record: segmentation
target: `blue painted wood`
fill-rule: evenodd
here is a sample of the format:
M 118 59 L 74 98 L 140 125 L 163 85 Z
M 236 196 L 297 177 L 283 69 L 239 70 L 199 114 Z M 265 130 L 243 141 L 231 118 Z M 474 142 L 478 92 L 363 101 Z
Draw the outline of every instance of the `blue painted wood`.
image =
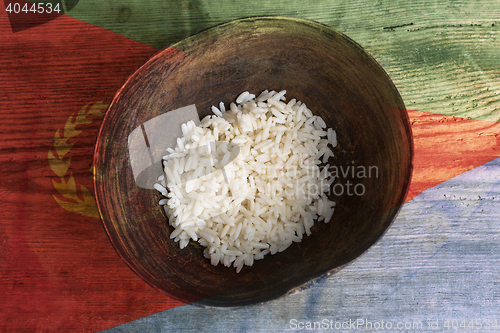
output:
M 392 325 L 394 331 L 417 331 L 427 332 L 438 325 L 439 331 L 447 330 L 446 326 L 465 324 L 466 328 L 457 326 L 462 332 L 479 330 L 479 324 L 484 328 L 489 324 L 492 330 L 495 319 L 500 327 L 500 179 L 500 162 L 499 158 L 425 191 L 404 205 L 391 227 L 381 240 L 360 258 L 336 274 L 319 280 L 308 288 L 266 304 L 237 309 L 215 308 L 203 308 L 187 305 L 169 310 L 105 331 L 109 333 L 126 332 L 269 332 L 300 331 L 300 327 L 309 325 L 336 330 L 334 325 L 349 327 L 349 332 L 354 327 L 361 331 L 377 331 L 376 327 Z

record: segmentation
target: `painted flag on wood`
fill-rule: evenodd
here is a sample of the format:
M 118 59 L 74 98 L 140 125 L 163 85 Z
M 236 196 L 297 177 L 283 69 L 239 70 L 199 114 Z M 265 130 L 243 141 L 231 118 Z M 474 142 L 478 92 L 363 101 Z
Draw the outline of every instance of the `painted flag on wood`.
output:
M 93 332 L 105 329 L 183 304 L 148 285 L 132 272 L 113 249 L 99 219 L 93 195 L 92 162 L 95 141 L 101 120 L 115 93 L 135 70 L 158 50 L 151 46 L 133 41 L 103 28 L 99 28 L 64 15 L 54 14 L 23 21 L 16 15 L 7 15 L 5 9 L 11 1 L 4 0 L 0 21 L 0 110 L 2 118 L 0 125 L 0 161 L 3 180 L 0 184 L 2 218 L 0 222 L 0 286 L 2 298 L 0 305 L 0 331 L 74 331 Z M 412 184 L 406 200 L 411 199 L 426 189 L 500 156 L 499 124 L 413 111 L 409 111 L 415 139 L 415 165 Z
M 132 73 L 158 50 L 150 46 L 132 41 L 108 30 L 90 25 L 64 15 L 40 17 L 38 21 L 21 25 L 15 16 L 8 17 L 4 8 L 0 8 L 0 110 L 2 120 L 0 124 L 0 170 L 3 180 L 0 184 L 1 201 L 0 240 L 0 331 L 18 332 L 23 331 L 95 332 L 182 304 L 162 292 L 151 287 L 133 273 L 113 249 L 99 218 L 93 195 L 92 162 L 94 146 L 101 120 L 115 93 Z
M 410 200 L 423 191 L 470 170 L 500 157 L 500 122 L 484 121 L 410 110 L 408 110 L 413 133 L 415 154 L 414 155 L 414 167 L 412 179 L 406 200 Z

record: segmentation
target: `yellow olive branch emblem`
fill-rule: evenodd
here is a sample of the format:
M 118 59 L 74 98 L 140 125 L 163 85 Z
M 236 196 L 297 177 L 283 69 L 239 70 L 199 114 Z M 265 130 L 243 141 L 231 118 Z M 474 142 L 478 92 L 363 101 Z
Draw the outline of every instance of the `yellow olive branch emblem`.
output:
M 71 161 L 71 157 L 65 160 L 65 157 L 74 145 L 74 142 L 68 142 L 68 140 L 77 136 L 83 131 L 76 128 L 79 126 L 87 126 L 94 120 L 87 117 L 90 115 L 102 117 L 109 105 L 100 101 L 95 103 L 88 109 L 90 103 L 81 108 L 79 112 L 72 114 L 67 120 L 61 135 L 61 131 L 57 130 L 54 137 L 54 150 L 49 150 L 48 155 L 48 161 L 52 170 L 58 177 L 60 182 L 53 180 L 52 181 L 55 188 L 61 196 L 70 200 L 61 200 L 55 194 L 53 196 L 57 203 L 63 208 L 71 212 L 86 216 L 100 218 L 94 197 L 90 191 L 83 185 L 78 186 L 72 173 L 69 169 Z M 80 190 L 83 199 L 80 198 L 76 192 Z

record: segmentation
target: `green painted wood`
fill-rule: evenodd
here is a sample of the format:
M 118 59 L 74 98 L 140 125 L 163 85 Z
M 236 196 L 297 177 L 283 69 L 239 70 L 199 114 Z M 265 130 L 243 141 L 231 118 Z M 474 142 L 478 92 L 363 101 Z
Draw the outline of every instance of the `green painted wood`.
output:
M 132 39 L 161 49 L 201 30 L 232 19 L 255 15 L 282 15 L 314 20 L 328 25 L 348 35 L 364 47 L 378 60 L 394 81 L 409 109 L 494 121 L 500 120 L 500 23 L 500 7 L 497 0 L 436 2 L 432 0 L 402 1 L 387 1 L 377 0 L 363 1 L 327 0 L 303 1 L 297 0 L 277 1 L 235 0 L 231 1 L 201 0 L 147 1 L 132 0 L 118 1 L 82 0 L 67 14 L 78 19 L 108 29 Z

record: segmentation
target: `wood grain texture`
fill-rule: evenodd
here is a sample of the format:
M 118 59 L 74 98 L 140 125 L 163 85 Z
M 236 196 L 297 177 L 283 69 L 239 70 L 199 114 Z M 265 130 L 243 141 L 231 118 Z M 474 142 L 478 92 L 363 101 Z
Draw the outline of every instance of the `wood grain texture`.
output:
M 499 319 L 500 297 L 498 286 L 500 266 L 500 229 L 498 225 L 500 197 L 500 158 L 486 164 L 430 189 L 404 205 L 394 223 L 381 240 L 360 258 L 337 273 L 319 281 L 304 290 L 269 303 L 237 309 L 203 308 L 187 305 L 160 313 L 105 331 L 109 333 L 130 332 L 211 332 L 215 331 L 250 332 L 301 332 L 294 324 L 303 324 L 326 321 L 335 328 L 323 331 L 342 331 L 334 326 L 364 321 L 359 327 L 345 331 L 377 332 L 390 330 L 375 329 L 365 326 L 367 321 L 378 324 L 391 322 L 396 332 L 440 332 L 449 330 L 444 327 L 446 320 L 457 320 L 459 326 L 465 319 L 468 326 L 470 319 L 481 319 L 482 326 L 487 318 L 492 323 Z M 396 329 L 398 323 L 423 326 L 412 329 Z M 429 323 L 439 320 L 439 329 L 429 330 Z M 479 331 L 496 331 L 490 330 L 473 329 Z
M 500 49 L 500 8 L 496 0 L 466 1 L 439 1 L 423 0 L 402 2 L 374 0 L 366 1 L 331 1 L 321 0 L 310 2 L 292 1 L 247 1 L 241 0 L 224 3 L 216 0 L 184 0 L 165 2 L 144 2 L 135 0 L 121 1 L 81 1 L 68 15 L 111 30 L 135 40 L 147 43 L 158 48 L 163 48 L 198 31 L 226 21 L 253 15 L 279 15 L 310 19 L 326 24 L 348 35 L 368 50 L 387 71 L 395 83 L 409 109 L 493 121 L 500 121 L 500 66 L 498 60 Z
M 409 111 L 410 120 L 412 125 L 413 137 L 415 146 L 414 169 L 411 185 L 406 200 L 412 199 L 423 191 L 490 161 L 500 157 L 500 123 L 474 120 L 420 111 Z
M 94 206 L 86 206 L 85 201 L 93 191 L 92 169 L 92 154 L 103 111 L 127 76 L 157 50 L 151 47 L 64 16 L 38 27 L 14 33 L 10 30 L 2 2 L 0 6 L 0 91 L 0 110 L 2 121 L 0 125 L 0 173 L 3 179 L 0 185 L 1 200 L 0 205 L 0 332 L 23 331 L 96 331 L 180 304 L 157 292 L 137 277 L 120 259 L 110 244 Z
M 320 21 L 346 33 L 370 52 L 391 76 L 409 109 L 498 122 L 500 83 L 499 5 L 495 0 L 463 1 L 345 1 L 341 0 L 291 1 L 175 1 L 165 2 L 82 0 L 68 13 L 83 22 L 61 17 L 45 25 L 12 34 L 5 11 L 4 2 L 0 2 L 0 135 L 5 139 L 0 143 L 1 201 L 0 243 L 1 329 L 9 331 L 47 331 L 49 327 L 67 331 L 94 331 L 129 321 L 162 308 L 164 300 L 141 283 L 124 264 L 120 265 L 97 220 L 67 213 L 52 197 L 58 193 L 51 181 L 59 179 L 49 166 L 48 153 L 54 146 L 54 134 L 61 133 L 68 118 L 88 103 L 109 102 L 126 77 L 157 51 L 144 43 L 163 48 L 197 31 L 225 21 L 251 15 L 279 14 Z M 400 238 L 393 243 L 381 243 L 374 256 L 358 261 L 359 265 L 318 283 L 317 287 L 276 301 L 272 307 L 263 306 L 235 312 L 181 308 L 155 317 L 149 326 L 132 326 L 143 330 L 173 331 L 177 328 L 195 331 L 208 325 L 214 328 L 280 332 L 292 317 L 318 319 L 321 315 L 345 319 L 352 315 L 369 315 L 372 304 L 378 312 L 396 319 L 425 319 L 435 314 L 440 316 L 465 315 L 491 317 L 498 314 L 498 227 L 498 190 L 490 190 L 500 177 L 497 173 L 479 174 L 476 178 L 460 178 L 432 198 L 416 197 L 420 203 L 403 211 L 394 226 L 401 224 Z M 78 136 L 71 154 L 77 184 L 92 188 L 90 164 L 98 123 L 97 119 Z M 398 287 L 399 293 L 390 293 L 423 264 L 419 253 L 430 254 L 434 246 L 451 239 L 456 240 L 450 250 L 417 274 L 419 281 Z M 420 167 L 434 171 L 434 161 L 447 141 L 439 139 L 433 146 L 431 123 L 420 117 L 427 151 Z M 442 166 L 439 174 L 453 174 L 465 168 L 461 163 Z M 453 227 L 467 220 L 469 228 L 456 237 Z M 384 302 L 378 292 L 382 290 L 384 296 L 398 297 L 400 303 Z M 448 138 L 455 138 L 442 126 L 438 132 Z M 104 29 L 82 26 L 84 21 Z M 433 174 L 422 171 L 421 176 L 435 178 Z M 405 256 L 395 256 L 403 246 Z M 403 307 L 405 317 L 394 310 Z M 181 320 L 190 322 L 184 327 L 178 326 Z M 393 259 L 394 266 L 383 265 Z M 85 276 L 93 272 L 93 280 Z

